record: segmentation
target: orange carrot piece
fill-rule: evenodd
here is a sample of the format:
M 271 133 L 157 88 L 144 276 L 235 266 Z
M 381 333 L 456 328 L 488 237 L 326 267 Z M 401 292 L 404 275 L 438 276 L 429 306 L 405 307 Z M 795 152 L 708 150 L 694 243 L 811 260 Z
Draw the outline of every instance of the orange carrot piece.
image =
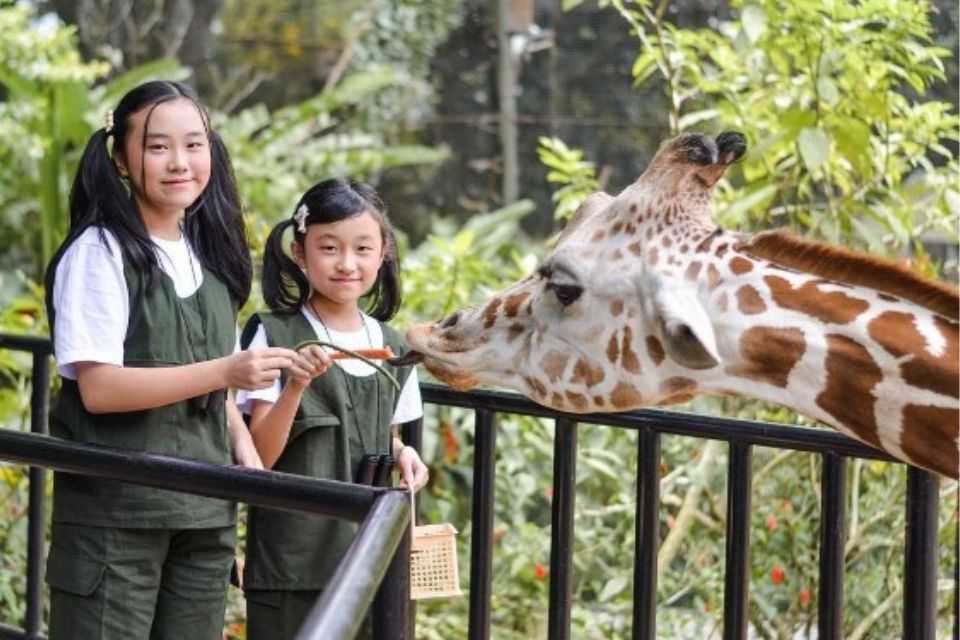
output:
M 391 349 L 389 347 L 385 348 L 378 348 L 356 349 L 355 352 L 362 356 L 372 360 L 384 360 L 393 357 L 394 355 Z M 351 359 L 354 357 L 349 354 L 341 352 L 333 352 L 328 354 L 332 360 Z

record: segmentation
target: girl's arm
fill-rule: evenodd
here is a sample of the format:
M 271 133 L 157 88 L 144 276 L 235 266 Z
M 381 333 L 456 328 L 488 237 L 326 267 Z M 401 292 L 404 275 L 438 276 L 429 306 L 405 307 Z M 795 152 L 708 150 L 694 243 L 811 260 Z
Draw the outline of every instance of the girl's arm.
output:
M 234 460 L 236 464 L 249 468 L 260 469 L 264 468 L 249 431 L 237 406 L 232 390 L 229 390 L 226 405 L 228 428 Z
M 298 355 L 291 350 L 271 347 L 266 349 L 238 352 L 222 358 L 178 366 L 138 368 L 91 362 L 76 362 L 77 381 L 83 404 L 87 411 L 95 414 L 133 411 L 160 407 L 224 388 L 238 388 L 257 389 L 270 385 L 279 377 L 281 369 L 294 367 Z
M 265 468 L 269 469 L 273 467 L 285 448 L 294 419 L 304 391 L 312 379 L 328 370 L 331 364 L 329 357 L 319 346 L 311 345 L 300 351 L 301 358 L 289 369 L 289 377 L 277 401 L 273 403 L 263 400 L 252 400 L 250 430 L 253 442 Z

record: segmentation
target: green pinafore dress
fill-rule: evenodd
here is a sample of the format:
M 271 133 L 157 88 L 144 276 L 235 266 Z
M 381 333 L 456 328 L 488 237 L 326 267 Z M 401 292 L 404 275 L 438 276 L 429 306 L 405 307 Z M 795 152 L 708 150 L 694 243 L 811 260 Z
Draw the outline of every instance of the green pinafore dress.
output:
M 219 638 L 235 538 L 236 508 L 231 502 L 142 486 L 59 472 L 54 474 L 53 523 L 46 578 L 52 590 L 51 637 L 113 638 L 148 637 Z M 235 350 L 237 303 L 221 280 L 205 269 L 201 287 L 188 298 L 178 298 L 173 281 L 163 273 L 153 288 L 148 288 L 148 276 L 125 265 L 130 314 L 124 345 L 124 367 L 173 367 L 230 355 Z M 64 379 L 59 396 L 50 414 L 50 435 L 72 441 L 189 458 L 217 464 L 231 463 L 224 391 L 156 408 L 130 412 L 94 415 L 85 410 L 76 380 Z M 164 594 L 176 589 L 168 560 L 180 544 L 186 561 L 176 560 L 185 572 L 175 578 L 206 595 L 202 600 L 211 610 L 193 612 L 208 621 L 209 630 L 190 622 L 192 613 L 163 606 L 170 619 L 152 618 Z M 117 579 L 120 575 L 144 586 L 142 592 Z M 201 602 L 197 595 L 185 593 L 178 599 Z
M 311 515 L 250 506 L 248 520 L 244 582 L 248 604 L 248 639 L 291 637 L 342 559 L 357 530 L 356 523 Z M 353 376 L 335 366 L 314 380 L 304 393 L 285 448 L 273 470 L 352 483 L 362 457 L 366 453 L 389 453 L 391 444 L 390 427 L 398 399 L 397 391 L 381 375 Z M 268 313 L 252 317 L 243 333 L 251 339 L 259 323 L 263 324 L 269 345 L 291 348 L 303 341 L 318 337 L 302 312 L 289 315 Z M 401 335 L 381 322 L 385 345 L 398 354 L 407 350 Z M 383 364 L 403 386 L 410 369 Z

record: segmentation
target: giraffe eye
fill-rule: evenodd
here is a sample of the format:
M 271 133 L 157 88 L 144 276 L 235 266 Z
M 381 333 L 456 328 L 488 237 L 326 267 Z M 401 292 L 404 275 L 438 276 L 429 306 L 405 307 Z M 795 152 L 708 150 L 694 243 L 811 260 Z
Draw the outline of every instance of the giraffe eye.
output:
M 576 301 L 582 295 L 583 288 L 577 285 L 569 284 L 549 283 L 548 287 L 552 289 L 557 298 L 558 302 L 565 307 Z

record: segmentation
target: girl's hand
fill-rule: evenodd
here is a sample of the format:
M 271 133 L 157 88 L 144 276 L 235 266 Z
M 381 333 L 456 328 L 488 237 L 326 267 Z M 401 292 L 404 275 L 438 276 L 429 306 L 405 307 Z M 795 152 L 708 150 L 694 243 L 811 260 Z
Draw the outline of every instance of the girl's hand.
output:
M 297 353 L 289 349 L 273 347 L 258 349 L 240 351 L 224 358 L 226 387 L 252 390 L 269 388 L 280 376 L 281 370 L 291 368 L 298 358 Z
M 399 468 L 401 479 L 399 484 L 399 488 L 408 489 L 412 487 L 415 492 L 419 492 L 427 483 L 429 476 L 428 468 L 422 461 L 416 450 L 410 446 L 404 446 L 398 454 L 396 461 Z
M 305 388 L 315 378 L 325 373 L 332 366 L 332 362 L 326 351 L 318 345 L 307 345 L 296 353 L 297 357 L 289 371 L 290 375 L 289 383 L 299 388 Z

